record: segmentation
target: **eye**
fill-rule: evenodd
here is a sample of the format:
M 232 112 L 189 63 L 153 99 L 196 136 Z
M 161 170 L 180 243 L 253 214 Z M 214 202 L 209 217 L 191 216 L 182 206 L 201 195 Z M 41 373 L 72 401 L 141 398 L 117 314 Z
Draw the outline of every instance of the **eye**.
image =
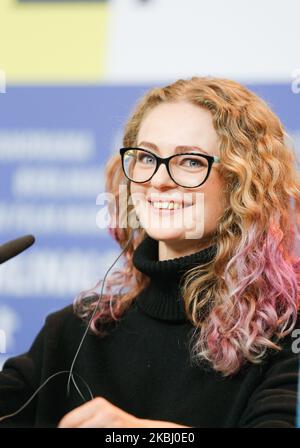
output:
M 138 156 L 137 161 L 146 164 L 150 164 L 154 162 L 156 162 L 155 161 L 154 157 L 147 153 L 139 153 Z
M 187 157 L 182 160 L 182 164 L 186 164 L 184 165 L 191 168 L 197 168 L 202 167 L 206 164 L 202 161 L 202 159 L 196 157 L 192 158 L 191 157 L 187 158 Z M 190 163 L 185 163 L 188 162 Z

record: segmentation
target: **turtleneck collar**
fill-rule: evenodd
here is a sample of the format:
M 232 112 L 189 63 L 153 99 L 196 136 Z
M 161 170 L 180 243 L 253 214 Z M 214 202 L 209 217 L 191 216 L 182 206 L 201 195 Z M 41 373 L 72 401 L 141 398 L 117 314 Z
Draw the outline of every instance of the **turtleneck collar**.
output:
M 135 250 L 133 256 L 133 263 L 136 269 L 150 277 L 150 284 L 140 293 L 136 299 L 137 306 L 144 312 L 152 317 L 159 319 L 173 321 L 188 321 L 184 308 L 183 300 L 179 286 L 183 273 L 195 266 L 204 264 L 211 260 L 216 253 L 217 245 L 215 244 L 190 255 L 180 257 L 161 261 L 158 260 L 158 242 L 147 235 Z

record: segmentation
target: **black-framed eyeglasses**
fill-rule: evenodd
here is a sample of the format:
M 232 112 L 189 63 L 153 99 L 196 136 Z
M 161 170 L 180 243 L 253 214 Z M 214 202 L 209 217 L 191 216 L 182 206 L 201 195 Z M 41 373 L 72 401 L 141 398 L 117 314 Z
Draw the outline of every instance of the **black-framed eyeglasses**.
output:
M 133 147 L 120 148 L 120 153 L 122 160 L 122 166 L 125 176 L 131 181 L 138 183 L 144 183 L 150 181 L 159 168 L 161 164 L 165 165 L 169 175 L 174 182 L 178 185 L 187 188 L 196 188 L 203 184 L 207 179 L 210 173 L 213 163 L 221 163 L 220 158 L 214 155 L 209 155 L 191 152 L 176 154 L 166 158 L 161 158 L 150 151 L 145 149 Z

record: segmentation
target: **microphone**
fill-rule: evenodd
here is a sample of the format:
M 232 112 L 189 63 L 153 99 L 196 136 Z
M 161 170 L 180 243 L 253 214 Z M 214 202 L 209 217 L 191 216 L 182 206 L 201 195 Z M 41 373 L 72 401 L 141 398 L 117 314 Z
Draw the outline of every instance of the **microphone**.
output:
M 32 235 L 26 235 L 10 241 L 0 246 L 0 264 L 4 263 L 5 262 L 19 254 L 31 246 L 35 241 L 35 237 Z

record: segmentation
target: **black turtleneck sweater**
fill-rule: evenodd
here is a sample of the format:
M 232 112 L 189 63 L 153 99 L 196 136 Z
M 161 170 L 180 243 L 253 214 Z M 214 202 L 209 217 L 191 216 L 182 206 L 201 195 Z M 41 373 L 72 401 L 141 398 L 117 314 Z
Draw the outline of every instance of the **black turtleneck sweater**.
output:
M 88 384 L 94 396 L 103 396 L 115 405 L 139 418 L 166 421 L 193 427 L 295 427 L 298 372 L 298 355 L 292 352 L 292 337 L 286 337 L 282 342 L 283 348 L 281 352 L 270 352 L 262 365 L 246 364 L 238 374 L 226 378 L 206 365 L 191 365 L 188 345 L 193 327 L 186 317 L 179 289 L 179 282 L 183 273 L 190 267 L 206 262 L 214 256 L 216 247 L 212 246 L 191 255 L 158 262 L 158 242 L 147 236 L 135 251 L 133 261 L 136 268 L 150 277 L 150 284 L 136 299 L 128 311 L 103 339 L 88 333 L 75 364 L 75 370 Z M 85 323 L 73 314 L 72 304 L 65 308 L 48 316 L 43 327 L 27 353 L 7 360 L 0 375 L 0 417 L 19 409 L 36 389 L 51 375 L 59 371 L 68 370 L 85 329 Z M 84 403 L 73 386 L 69 397 L 66 393 L 67 374 L 62 374 L 51 380 L 25 409 L 16 416 L 3 421 L 0 426 L 56 426 L 63 415 Z M 82 382 L 78 381 L 82 391 L 88 397 Z

